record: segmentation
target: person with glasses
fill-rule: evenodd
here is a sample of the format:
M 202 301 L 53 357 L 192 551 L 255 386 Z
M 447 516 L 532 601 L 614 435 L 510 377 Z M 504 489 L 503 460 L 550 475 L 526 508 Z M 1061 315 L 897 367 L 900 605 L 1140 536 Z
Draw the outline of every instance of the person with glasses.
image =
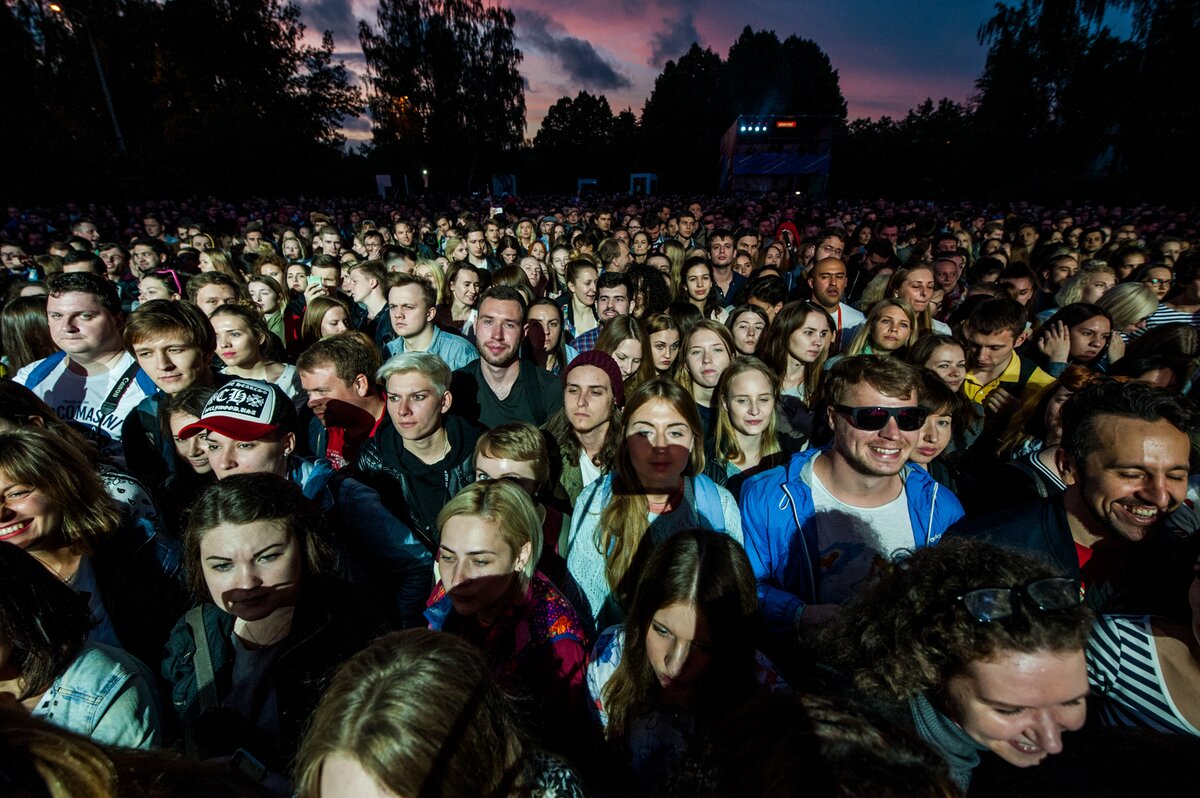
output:
M 965 794 L 983 754 L 989 751 L 1015 767 L 1032 767 L 1064 749 L 1063 732 L 1080 730 L 1086 719 L 1089 685 L 1084 653 L 1093 614 L 1081 604 L 1079 583 L 1035 559 L 976 541 L 949 539 L 939 546 L 923 549 L 894 564 L 884 564 L 880 574 L 827 629 L 822 636 L 823 660 L 845 674 L 864 695 L 892 706 L 911 720 L 914 731 L 944 758 L 955 781 Z
M 1142 266 L 1131 275 L 1128 282 L 1141 284 L 1151 289 L 1158 298 L 1158 306 L 1145 322 L 1145 329 L 1149 330 L 1169 324 L 1183 323 L 1195 326 L 1200 316 L 1200 308 L 1191 305 L 1186 295 L 1200 296 L 1200 281 L 1196 280 L 1195 258 L 1182 262 L 1178 277 L 1166 266 L 1160 263 Z
M 1007 509 L 955 526 L 954 533 L 1041 557 L 1065 575 L 1080 579 L 1086 588 L 1086 602 L 1098 612 L 1148 612 L 1169 605 L 1158 582 L 1168 556 L 1170 537 L 1163 529 L 1168 517 L 1181 506 L 1187 494 L 1190 451 L 1189 431 L 1198 425 L 1195 410 L 1177 394 L 1146 384 L 1105 379 L 1087 385 L 1068 399 L 1061 412 L 1062 439 L 1054 461 L 1066 484 L 1062 494 Z
M 920 404 L 922 380 L 918 370 L 896 358 L 860 356 L 843 359 L 828 372 L 824 393 L 830 403 L 825 413 L 834 435 L 830 448 L 814 448 L 793 455 L 789 462 L 746 480 L 741 493 L 742 519 L 747 551 L 756 574 L 761 608 L 769 635 L 782 639 L 793 638 L 802 624 L 819 623 L 830 618 L 883 561 L 891 560 L 899 551 L 935 545 L 950 526 L 964 516 L 958 499 L 923 470 L 908 463 L 928 414 Z

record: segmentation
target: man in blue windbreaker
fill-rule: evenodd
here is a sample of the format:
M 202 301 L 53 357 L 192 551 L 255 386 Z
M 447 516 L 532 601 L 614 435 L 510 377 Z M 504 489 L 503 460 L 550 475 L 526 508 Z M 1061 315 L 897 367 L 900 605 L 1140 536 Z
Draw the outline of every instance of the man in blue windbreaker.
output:
M 964 515 L 958 499 L 920 468 L 907 464 L 927 413 L 919 406 L 920 375 L 915 368 L 890 357 L 860 356 L 840 360 L 827 375 L 828 421 L 834 432 L 832 447 L 796 453 L 788 463 L 748 479 L 742 493 L 744 544 L 757 577 L 760 606 L 771 638 L 793 637 L 800 623 L 819 623 L 833 613 L 879 565 L 905 551 L 935 544 L 948 527 Z

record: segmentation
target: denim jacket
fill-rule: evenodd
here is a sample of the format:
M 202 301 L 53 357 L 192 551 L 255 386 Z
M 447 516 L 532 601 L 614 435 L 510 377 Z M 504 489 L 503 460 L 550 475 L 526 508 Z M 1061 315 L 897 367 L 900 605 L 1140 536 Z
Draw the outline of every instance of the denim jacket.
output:
M 161 743 L 159 709 L 151 674 L 138 660 L 121 650 L 94 643 L 86 643 L 74 661 L 52 684 L 33 711 L 34 716 L 103 744 L 140 749 L 156 747 Z

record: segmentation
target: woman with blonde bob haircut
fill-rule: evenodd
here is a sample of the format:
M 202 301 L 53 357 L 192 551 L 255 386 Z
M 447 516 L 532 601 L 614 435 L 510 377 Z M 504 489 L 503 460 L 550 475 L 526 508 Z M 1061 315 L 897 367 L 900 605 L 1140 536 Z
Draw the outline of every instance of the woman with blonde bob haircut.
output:
M 457 798 L 534 796 L 538 798 L 562 798 L 583 794 L 577 778 L 562 762 L 533 747 L 522 732 L 510 702 L 495 683 L 482 656 L 466 641 L 427 630 L 414 629 L 383 636 L 341 666 L 316 711 L 297 758 L 296 780 L 299 798 L 386 792 L 399 796 L 443 796 Z
M 509 692 L 531 698 L 535 711 L 531 715 L 549 735 L 568 734 L 577 708 L 582 707 L 585 636 L 574 609 L 548 578 L 535 570 L 543 549 L 542 524 L 529 494 L 510 479 L 476 481 L 459 491 L 438 513 L 439 544 L 436 556 L 441 576 L 429 600 L 426 615 L 430 628 L 462 636 L 481 648 L 498 683 Z

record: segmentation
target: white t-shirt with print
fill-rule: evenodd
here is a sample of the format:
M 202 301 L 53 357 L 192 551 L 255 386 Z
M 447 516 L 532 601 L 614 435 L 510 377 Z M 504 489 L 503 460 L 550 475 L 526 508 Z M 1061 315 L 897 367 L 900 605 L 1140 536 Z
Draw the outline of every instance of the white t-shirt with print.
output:
M 25 385 L 50 406 L 60 418 L 74 425 L 98 443 L 102 457 L 120 468 L 124 469 L 124 453 L 121 445 L 122 427 L 125 419 L 147 395 L 135 379 L 129 383 L 113 412 L 101 419 L 100 409 L 112 390 L 135 362 L 133 356 L 126 351 L 114 366 L 106 372 L 95 375 L 82 374 L 68 368 L 70 357 L 65 357 L 36 385 L 26 385 L 31 373 L 41 364 L 40 360 L 27 365 L 17 373 L 15 380 L 18 384 Z
M 882 561 L 891 561 L 899 551 L 913 548 L 914 540 L 906 493 L 903 487 L 895 499 L 879 507 L 867 508 L 845 504 L 832 495 L 817 476 L 814 469 L 812 475 L 812 496 L 818 539 L 818 562 L 820 604 L 843 604 L 853 596 L 861 584 L 869 579 Z

